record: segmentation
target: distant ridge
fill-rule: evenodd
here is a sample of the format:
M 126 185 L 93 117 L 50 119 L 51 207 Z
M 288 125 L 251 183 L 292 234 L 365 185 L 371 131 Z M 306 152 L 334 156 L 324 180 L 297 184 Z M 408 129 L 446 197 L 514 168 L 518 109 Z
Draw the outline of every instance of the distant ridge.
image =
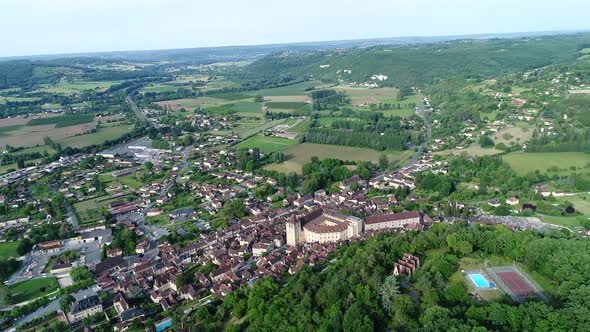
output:
M 566 34 L 573 34 L 587 31 L 589 30 L 576 30 L 572 31 L 548 31 L 480 34 L 439 36 L 416 36 L 381 38 L 321 41 L 253 45 L 240 45 L 230 46 L 185 48 L 171 49 L 118 51 L 36 55 L 22 56 L 0 57 L 0 61 L 23 60 L 50 60 L 63 58 L 86 57 L 119 60 L 144 61 L 170 61 L 191 62 L 198 58 L 197 63 L 203 63 L 204 58 L 214 61 L 235 61 L 255 59 L 274 52 L 293 50 L 313 50 L 362 47 L 369 47 L 381 45 L 398 45 L 436 42 L 466 39 L 515 38 Z

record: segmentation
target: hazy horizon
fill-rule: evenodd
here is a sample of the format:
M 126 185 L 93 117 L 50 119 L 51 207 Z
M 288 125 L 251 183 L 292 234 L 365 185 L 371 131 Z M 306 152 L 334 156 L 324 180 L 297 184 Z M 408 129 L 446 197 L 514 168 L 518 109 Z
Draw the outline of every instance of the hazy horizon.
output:
M 165 3 L 155 0 L 89 0 L 85 1 L 65 0 L 10 0 L 0 6 L 0 28 L 6 32 L 0 35 L 0 57 L 150 50 L 298 43 L 379 38 L 425 37 L 491 34 L 582 31 L 587 29 L 585 17 L 590 5 L 580 0 L 546 1 L 525 0 L 518 3 L 506 0 L 499 0 L 489 3 L 467 0 L 458 0 L 450 4 L 432 0 L 402 1 L 375 0 L 366 2 L 361 6 L 350 0 L 337 1 L 329 0 L 318 3 L 308 0 L 286 3 L 265 0 L 249 3 L 232 0 L 221 0 L 214 3 L 198 3 L 186 0 L 172 0 Z M 557 20 L 555 14 L 558 10 L 562 14 Z

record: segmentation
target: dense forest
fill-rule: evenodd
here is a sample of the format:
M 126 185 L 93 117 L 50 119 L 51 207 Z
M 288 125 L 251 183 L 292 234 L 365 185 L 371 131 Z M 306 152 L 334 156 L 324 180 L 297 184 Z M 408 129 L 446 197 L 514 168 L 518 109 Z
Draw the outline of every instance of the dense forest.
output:
M 354 49 L 343 52 L 339 51 L 275 53 L 253 63 L 244 69 L 253 77 L 272 77 L 278 73 L 298 77 L 310 77 L 333 82 L 340 78 L 352 82 L 363 82 L 369 80 L 372 75 L 380 73 L 391 77 L 380 84 L 399 87 L 420 86 L 454 78 L 483 78 L 560 63 L 575 59 L 578 51 L 590 42 L 590 34 L 578 34 L 569 36 L 550 36 L 530 38 L 472 40 L 450 41 L 433 44 L 420 44 L 409 46 L 378 46 L 367 49 Z M 337 71 L 351 69 L 351 74 L 342 74 Z

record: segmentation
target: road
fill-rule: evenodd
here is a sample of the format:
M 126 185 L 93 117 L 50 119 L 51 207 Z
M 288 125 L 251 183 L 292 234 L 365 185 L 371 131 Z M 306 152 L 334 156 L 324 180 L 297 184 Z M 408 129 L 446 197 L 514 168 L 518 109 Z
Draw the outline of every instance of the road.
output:
M 424 97 L 420 94 L 420 105 L 416 111 L 416 114 L 422 118 L 424 122 L 424 126 L 426 127 L 426 140 L 418 147 L 418 151 L 413 155 L 412 159 L 400 168 L 407 168 L 413 166 L 422 155 L 426 146 L 429 142 L 431 138 L 431 128 L 429 124 L 428 119 L 427 112 L 425 106 Z
M 125 100 L 135 113 L 139 120 L 145 123 L 149 123 L 149 120 L 145 114 L 146 113 L 143 113 L 135 103 L 130 96 L 126 96 Z

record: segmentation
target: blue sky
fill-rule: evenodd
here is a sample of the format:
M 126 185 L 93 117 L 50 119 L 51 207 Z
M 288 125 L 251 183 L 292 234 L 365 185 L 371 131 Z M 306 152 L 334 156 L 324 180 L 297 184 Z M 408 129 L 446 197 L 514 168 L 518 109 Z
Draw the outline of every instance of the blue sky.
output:
M 589 29 L 590 0 L 366 0 L 362 1 L 340 0 L 149 0 L 0 0 L 0 56 L 149 49 L 183 48 L 209 46 L 238 45 L 385 37 L 450 35 L 465 34 Z

